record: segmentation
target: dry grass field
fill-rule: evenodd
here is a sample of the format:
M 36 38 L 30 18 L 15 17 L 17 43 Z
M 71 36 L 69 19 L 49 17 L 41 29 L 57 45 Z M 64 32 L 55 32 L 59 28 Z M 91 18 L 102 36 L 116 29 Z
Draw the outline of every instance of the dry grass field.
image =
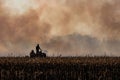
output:
M 21 57 L 11 58 L 6 57 L 8 58 L 3 57 L 5 58 L 0 58 L 0 80 L 120 80 L 120 58 L 118 57 L 66 57 L 60 58 L 60 57 L 38 58 Z

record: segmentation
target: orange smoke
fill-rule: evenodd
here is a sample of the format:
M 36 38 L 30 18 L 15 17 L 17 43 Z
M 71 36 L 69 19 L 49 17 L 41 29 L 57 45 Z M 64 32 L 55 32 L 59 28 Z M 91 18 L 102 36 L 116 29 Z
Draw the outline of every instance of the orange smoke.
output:
M 118 55 L 120 39 L 120 17 L 119 12 L 120 5 L 119 7 L 120 1 L 118 0 L 109 0 L 105 1 L 95 0 L 90 1 L 88 0 L 74 0 L 76 1 L 70 0 L 25 0 L 27 1 L 21 0 L 3 0 L 1 1 L 0 2 L 0 29 L 1 27 L 0 34 L 1 39 L 0 42 L 0 46 L 1 54 L 3 53 L 12 52 L 14 53 L 23 55 L 28 53 L 32 49 L 35 44 L 39 43 L 44 47 L 42 48 L 46 48 L 51 52 L 50 55 L 54 52 L 58 52 L 61 51 L 64 53 L 68 53 L 76 51 L 76 52 L 80 54 L 85 53 L 90 51 L 92 53 L 98 53 L 98 55 L 105 52 L 105 51 L 115 53 Z M 115 46 L 112 49 L 111 46 Z M 74 35 L 77 34 L 78 36 Z M 115 43 L 116 45 L 112 44 Z M 74 54 L 69 54 L 72 55 Z

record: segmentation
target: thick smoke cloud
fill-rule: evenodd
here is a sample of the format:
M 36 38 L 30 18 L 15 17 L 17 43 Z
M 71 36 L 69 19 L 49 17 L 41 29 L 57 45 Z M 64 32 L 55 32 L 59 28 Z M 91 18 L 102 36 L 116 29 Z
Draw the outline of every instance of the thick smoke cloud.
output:
M 55 52 L 52 54 L 57 53 L 60 55 L 60 54 L 65 56 L 74 55 L 74 56 L 79 55 L 87 55 L 93 53 L 97 53 L 95 52 L 99 53 L 103 53 L 101 51 L 101 45 L 99 41 L 100 40 L 98 40 L 95 38 L 94 38 L 87 36 L 83 36 L 76 33 L 75 34 L 69 35 L 62 37 L 64 36 L 60 37 L 56 37 L 50 40 L 50 42 L 44 44 L 45 46 L 46 47 L 51 50 L 54 50 L 58 52 Z
M 118 0 L 114 1 L 116 2 L 110 3 L 104 3 L 103 7 L 102 5 L 101 14 L 101 22 L 102 26 L 105 26 L 103 27 L 102 28 L 103 32 L 110 38 L 114 38 L 115 40 L 115 38 L 120 40 L 120 34 L 119 36 L 120 32 L 120 4 L 119 6 L 120 1 Z
M 61 54 L 64 55 L 104 55 L 105 53 L 108 55 L 119 55 L 120 45 L 120 15 L 120 1 L 118 0 L 90 0 L 92 1 L 86 0 L 56 0 L 34 0 L 34 5 L 38 7 L 36 8 L 31 8 L 22 14 L 21 15 L 12 10 L 12 13 L 9 7 L 5 7 L 4 4 L 4 0 L 1 0 L 0 3 L 0 50 L 1 55 L 6 55 L 9 53 L 15 53 L 15 55 L 25 55 L 29 53 L 31 49 L 36 45 L 34 44 L 40 43 L 43 48 L 48 50 L 49 51 L 48 55 L 52 55 L 54 53 L 57 55 Z M 13 13 L 17 13 L 15 14 L 11 14 Z
M 1 39 L 0 41 L 1 47 L 0 49 L 2 53 L 5 52 L 3 53 L 15 52 L 21 53 L 25 51 L 24 49 L 26 49 L 29 45 L 30 47 L 30 43 L 36 43 L 41 41 L 42 42 L 47 41 L 48 37 L 49 39 L 49 34 L 47 33 L 49 33 L 51 28 L 50 24 L 43 21 L 39 21 L 39 15 L 35 10 L 31 10 L 26 13 L 26 14 L 19 16 L 13 16 L 15 17 L 8 16 L 10 15 L 6 13 L 5 9 L 1 7 L 0 12 L 1 10 L 0 17 L 0 35 Z M 5 54 L 1 54 L 3 55 Z
M 73 56 L 107 56 L 105 55 L 110 56 L 118 56 L 120 51 L 120 41 L 114 40 L 101 41 L 96 38 L 95 38 L 88 36 L 83 36 L 79 34 L 75 33 L 75 34 L 59 37 L 61 36 L 57 37 L 56 37 L 52 39 L 48 42 L 43 44 L 45 48 L 47 48 L 52 55 L 59 56 L 59 55 L 68 56 L 72 55 Z

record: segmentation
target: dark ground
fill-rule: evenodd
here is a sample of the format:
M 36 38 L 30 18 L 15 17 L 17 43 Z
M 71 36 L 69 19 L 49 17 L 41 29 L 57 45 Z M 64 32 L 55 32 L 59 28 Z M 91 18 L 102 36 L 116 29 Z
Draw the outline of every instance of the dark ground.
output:
M 39 59 L 41 58 L 36 58 L 32 59 L 28 57 L 24 58 L 16 57 L 18 58 L 0 58 L 0 80 L 120 80 L 120 58 L 118 57 L 76 57 L 66 58 L 68 57 L 60 58 L 45 58 Z

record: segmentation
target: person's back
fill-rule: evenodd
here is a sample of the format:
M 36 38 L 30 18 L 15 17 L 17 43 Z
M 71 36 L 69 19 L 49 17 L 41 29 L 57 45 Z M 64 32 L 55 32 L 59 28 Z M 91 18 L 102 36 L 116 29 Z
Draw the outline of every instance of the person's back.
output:
M 38 45 L 40 44 L 37 44 L 36 49 L 36 54 L 38 54 L 41 50 L 40 46 Z M 39 50 L 40 50 L 40 51 L 39 52 Z
M 35 53 L 33 49 L 30 54 L 31 59 L 32 58 L 35 57 Z

